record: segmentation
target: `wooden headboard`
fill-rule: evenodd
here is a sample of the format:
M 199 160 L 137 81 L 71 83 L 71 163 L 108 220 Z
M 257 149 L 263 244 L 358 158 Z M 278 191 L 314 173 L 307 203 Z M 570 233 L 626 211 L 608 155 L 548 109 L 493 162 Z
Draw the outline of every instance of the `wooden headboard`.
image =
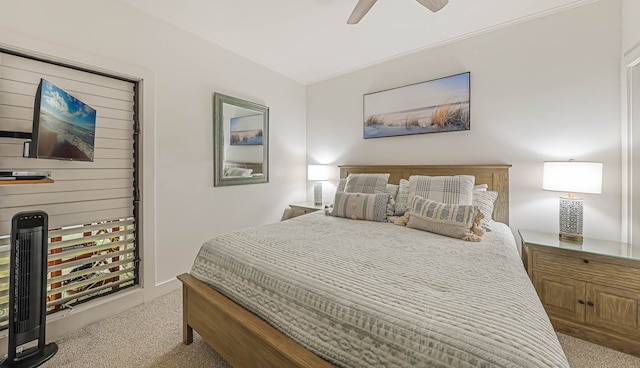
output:
M 509 224 L 509 169 L 512 165 L 504 164 L 498 164 L 496 165 L 340 165 L 340 177 L 345 178 L 351 173 L 390 173 L 389 183 L 398 184 L 401 179 L 408 179 L 412 175 L 442 176 L 457 175 L 471 175 L 475 176 L 475 184 L 487 184 L 489 190 L 498 192 L 498 196 L 494 205 L 493 220 Z

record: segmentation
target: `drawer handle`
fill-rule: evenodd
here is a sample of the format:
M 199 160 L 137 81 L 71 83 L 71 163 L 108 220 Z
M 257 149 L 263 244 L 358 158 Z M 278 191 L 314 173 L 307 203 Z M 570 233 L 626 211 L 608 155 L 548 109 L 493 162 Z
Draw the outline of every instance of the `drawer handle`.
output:
M 586 303 L 582 300 L 578 300 L 578 303 L 580 304 L 584 304 Z
M 589 260 L 588 259 L 584 259 L 583 262 L 585 263 L 589 263 Z
M 594 306 L 593 302 L 588 302 L 587 305 L 593 307 Z

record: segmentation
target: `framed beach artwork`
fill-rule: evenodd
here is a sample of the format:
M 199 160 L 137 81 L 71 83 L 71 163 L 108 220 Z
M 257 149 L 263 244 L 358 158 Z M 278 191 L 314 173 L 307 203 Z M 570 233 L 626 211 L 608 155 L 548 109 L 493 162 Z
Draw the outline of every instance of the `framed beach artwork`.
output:
M 470 72 L 459 74 L 405 86 L 367 94 L 364 95 L 364 139 L 418 134 L 470 130 Z
M 230 145 L 263 145 L 263 114 L 254 114 L 245 116 L 236 117 L 230 118 Z

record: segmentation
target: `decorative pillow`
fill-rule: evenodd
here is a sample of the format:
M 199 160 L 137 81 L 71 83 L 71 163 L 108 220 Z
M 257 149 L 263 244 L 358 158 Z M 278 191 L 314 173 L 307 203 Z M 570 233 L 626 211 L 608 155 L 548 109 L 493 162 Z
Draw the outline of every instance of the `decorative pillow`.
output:
M 408 211 L 409 207 L 408 199 L 409 191 L 409 181 L 405 179 L 401 179 L 399 182 L 399 187 L 395 202 L 395 216 L 402 216 Z
M 498 193 L 493 191 L 489 191 L 473 190 L 473 205 L 478 207 L 478 208 L 482 213 L 484 217 L 481 222 L 481 227 L 487 231 L 493 231 L 491 226 L 493 222 L 492 215 L 494 207 L 494 203 L 498 196 Z
M 386 187 L 390 174 L 350 174 L 348 175 L 344 191 L 350 193 L 362 193 L 369 194 L 386 193 Z
M 472 205 L 473 199 L 473 189 L 475 180 L 474 176 L 467 175 L 449 176 L 414 176 L 409 177 L 409 188 L 408 203 L 412 203 L 413 197 L 418 196 L 439 202 L 451 204 Z
M 350 218 L 356 220 L 366 220 L 384 222 L 388 216 L 386 215 L 389 193 L 375 194 L 352 193 L 342 192 L 336 192 L 333 209 L 331 213 L 332 216 Z
M 391 184 L 386 184 L 386 192 L 389 193 L 389 200 L 387 206 L 387 216 L 391 216 L 395 215 L 395 208 L 396 198 L 398 193 L 399 185 Z M 345 179 L 340 179 L 337 187 L 335 192 L 344 192 L 347 180 Z
M 478 190 L 481 191 L 487 191 L 488 189 L 488 184 L 481 184 L 477 185 L 474 185 L 474 191 Z
M 392 184 L 387 184 L 386 189 L 386 190 L 389 195 L 389 200 L 387 206 L 387 216 L 392 216 L 395 214 L 395 210 L 396 198 L 398 193 L 399 187 L 399 185 Z
M 409 215 L 407 227 L 422 230 L 469 241 L 480 241 L 485 231 L 477 225 L 483 216 L 476 206 L 470 205 L 447 204 L 416 196 L 413 200 Z
M 225 176 L 232 176 L 247 177 L 251 176 L 253 169 L 240 168 L 236 167 L 232 167 L 225 171 Z
M 336 192 L 343 192 L 345 191 L 345 187 L 346 185 L 347 179 L 340 179 L 337 187 Z

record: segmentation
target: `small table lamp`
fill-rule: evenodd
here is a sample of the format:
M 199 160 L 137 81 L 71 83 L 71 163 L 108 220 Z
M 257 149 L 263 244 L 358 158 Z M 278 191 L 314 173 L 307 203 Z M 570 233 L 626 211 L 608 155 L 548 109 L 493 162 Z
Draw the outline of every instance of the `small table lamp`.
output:
M 322 181 L 326 181 L 330 179 L 330 165 L 308 165 L 308 181 L 321 181 L 314 184 L 314 204 L 318 205 L 322 204 L 322 190 L 323 186 Z
M 543 173 L 543 184 L 542 188 L 546 190 L 568 192 L 568 197 L 561 196 L 559 210 L 559 235 L 561 239 L 579 242 L 582 242 L 583 218 L 583 199 L 575 197 L 573 193 L 587 193 L 600 194 L 602 189 L 602 176 L 603 164 L 595 162 L 578 162 L 571 160 L 560 162 L 544 162 Z

